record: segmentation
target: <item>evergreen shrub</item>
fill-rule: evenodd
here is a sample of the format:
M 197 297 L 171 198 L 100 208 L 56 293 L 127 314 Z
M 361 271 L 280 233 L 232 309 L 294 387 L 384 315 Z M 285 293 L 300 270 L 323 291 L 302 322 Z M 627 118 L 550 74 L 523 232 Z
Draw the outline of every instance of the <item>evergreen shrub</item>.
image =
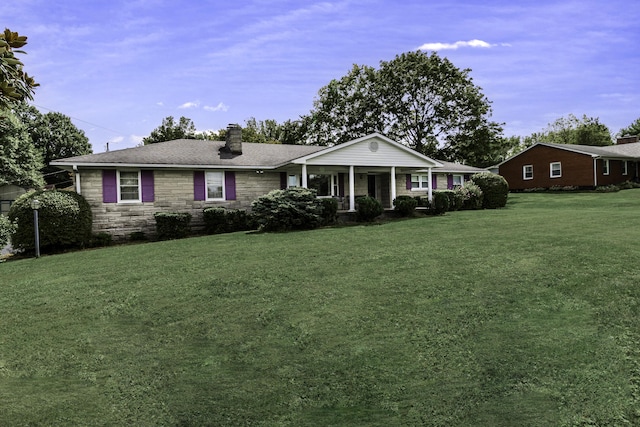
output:
M 416 208 L 418 205 L 418 201 L 414 197 L 406 195 L 400 195 L 393 201 L 396 211 L 402 216 L 410 216 L 414 213 Z
M 381 202 L 374 198 L 369 196 L 363 196 L 356 198 L 356 212 L 357 220 L 361 222 L 370 222 L 382 214 L 384 210 L 382 206 Z
M 247 230 L 251 228 L 251 218 L 245 210 L 235 209 L 229 209 L 222 207 L 211 207 L 203 209 L 203 217 L 205 224 L 205 231 L 209 234 L 216 234 L 243 231 Z
M 92 215 L 90 206 L 84 197 L 75 192 L 67 191 L 53 191 L 41 190 L 22 194 L 12 205 L 9 212 L 9 220 L 17 224 L 17 228 L 11 237 L 12 245 L 15 249 L 30 251 L 35 250 L 34 213 L 30 203 L 34 199 L 39 200 L 40 204 L 38 214 L 40 249 L 42 253 L 48 250 L 59 250 L 76 247 L 83 247 L 89 244 L 91 239 Z
M 441 215 L 445 213 L 449 210 L 449 203 L 450 205 L 449 196 L 443 191 L 434 191 L 432 195 L 433 195 L 429 211 L 432 214 L 437 215 Z
M 165 240 L 178 239 L 186 237 L 190 234 L 190 223 L 193 216 L 189 213 L 167 212 L 157 212 L 153 215 L 156 221 L 156 231 L 158 240 Z
M 321 219 L 323 225 L 331 225 L 337 223 L 338 201 L 334 198 L 323 198 L 319 199 L 322 209 Z
M 483 195 L 482 208 L 487 209 L 492 209 L 504 207 L 506 205 L 509 191 L 508 183 L 505 178 L 500 175 L 489 172 L 481 172 L 471 176 L 471 181 L 481 189 Z
M 256 225 L 260 231 L 284 231 L 300 229 L 312 229 L 318 227 L 322 222 L 322 213 L 323 209 L 320 200 L 316 198 L 316 190 L 298 187 L 281 190 L 274 190 L 252 202 L 252 215 Z

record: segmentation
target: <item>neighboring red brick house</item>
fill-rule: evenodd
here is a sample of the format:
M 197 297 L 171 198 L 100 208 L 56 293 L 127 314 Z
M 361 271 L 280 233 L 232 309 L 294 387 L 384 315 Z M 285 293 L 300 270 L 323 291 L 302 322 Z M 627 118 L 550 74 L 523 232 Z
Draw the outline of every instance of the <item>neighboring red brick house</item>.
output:
M 521 190 L 535 188 L 549 188 L 559 186 L 574 186 L 582 188 L 593 188 L 599 186 L 621 183 L 627 181 L 639 181 L 640 143 L 637 136 L 618 139 L 618 144 L 604 147 L 566 144 L 537 143 L 532 146 L 499 164 L 499 173 L 508 181 L 510 190 Z

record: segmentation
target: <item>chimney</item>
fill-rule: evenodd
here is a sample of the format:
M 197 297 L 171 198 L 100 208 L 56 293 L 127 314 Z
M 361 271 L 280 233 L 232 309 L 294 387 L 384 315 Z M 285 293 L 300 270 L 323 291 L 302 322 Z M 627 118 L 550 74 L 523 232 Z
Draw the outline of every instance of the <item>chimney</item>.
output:
M 617 138 L 616 144 L 621 144 L 634 143 L 639 142 L 639 138 L 636 134 L 636 136 L 625 135 L 625 136 Z
M 242 139 L 241 134 L 242 128 L 237 124 L 229 124 L 227 128 L 226 137 L 226 142 L 225 149 L 233 154 L 242 154 Z

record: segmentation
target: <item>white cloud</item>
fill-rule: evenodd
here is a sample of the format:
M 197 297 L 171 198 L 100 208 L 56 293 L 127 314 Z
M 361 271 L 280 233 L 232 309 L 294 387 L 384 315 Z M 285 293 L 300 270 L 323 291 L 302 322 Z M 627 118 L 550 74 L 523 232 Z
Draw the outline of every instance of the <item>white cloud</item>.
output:
M 130 142 L 132 142 L 136 144 L 141 144 L 144 137 L 145 136 L 140 136 L 132 134 L 129 137 Z
M 441 50 L 455 50 L 462 47 L 483 48 L 489 48 L 495 46 L 482 40 L 475 39 L 468 41 L 458 41 L 454 43 L 442 43 L 438 42 L 434 43 L 425 43 L 417 49 L 422 50 L 436 51 Z
M 197 102 L 187 102 L 179 106 L 178 108 L 181 109 L 197 108 L 199 106 L 199 102 L 195 101 Z
M 220 111 L 225 112 L 229 110 L 229 106 L 226 105 L 222 102 L 221 102 L 216 106 L 211 106 L 205 105 L 203 108 L 207 111 L 216 112 Z

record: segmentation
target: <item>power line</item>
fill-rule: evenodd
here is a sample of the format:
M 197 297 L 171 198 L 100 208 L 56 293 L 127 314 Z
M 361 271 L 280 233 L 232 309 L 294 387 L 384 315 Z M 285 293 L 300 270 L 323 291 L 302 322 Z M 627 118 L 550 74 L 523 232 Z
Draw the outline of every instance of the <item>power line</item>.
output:
M 127 133 L 108 128 L 79 118 L 71 116 L 67 116 L 74 120 L 76 120 L 87 124 L 96 127 L 115 133 L 119 135 L 126 135 Z M 35 104 L 30 104 L 38 108 L 41 108 L 51 112 L 58 112 L 54 110 L 47 107 L 42 106 Z

